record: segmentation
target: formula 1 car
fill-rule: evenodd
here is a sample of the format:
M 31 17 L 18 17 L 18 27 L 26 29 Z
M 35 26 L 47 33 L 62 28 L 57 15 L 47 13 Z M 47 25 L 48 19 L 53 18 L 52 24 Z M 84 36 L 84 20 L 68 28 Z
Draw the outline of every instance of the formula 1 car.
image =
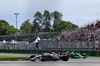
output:
M 67 53 L 69 53 L 69 57 L 72 58 L 83 58 L 83 59 L 87 58 L 87 57 L 86 53 L 80 54 L 75 51 L 72 51 L 70 54 L 67 50 Z
M 42 55 L 31 55 L 31 56 L 26 58 L 26 60 L 37 61 L 35 60 L 46 61 L 56 61 L 60 60 L 64 61 L 68 61 L 69 57 L 69 55 L 67 55 L 67 54 L 62 56 L 56 53 L 52 52 L 50 53 L 45 53 Z

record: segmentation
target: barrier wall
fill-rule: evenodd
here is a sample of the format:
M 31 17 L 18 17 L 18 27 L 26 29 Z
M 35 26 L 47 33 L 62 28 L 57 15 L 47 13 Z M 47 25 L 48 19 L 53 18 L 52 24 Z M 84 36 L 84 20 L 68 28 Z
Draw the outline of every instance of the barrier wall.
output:
M 32 54 L 40 54 L 50 52 L 56 52 L 56 53 L 60 52 L 73 51 L 71 50 L 26 50 L 16 49 L 18 50 L 12 49 L 0 49 L 0 53 L 19 53 Z M 80 50 L 74 50 L 81 54 L 84 53 L 85 53 L 90 56 L 100 56 L 100 51 L 95 50 L 89 51 L 91 50 L 84 50 L 78 51 Z
M 38 45 L 38 49 L 44 50 L 45 48 L 45 50 L 50 49 L 68 49 L 66 50 L 73 49 L 83 50 L 81 49 L 86 50 L 92 50 L 97 49 L 95 50 L 100 50 L 100 41 L 77 41 L 79 42 L 74 41 L 70 42 L 67 42 L 63 41 L 65 42 L 54 40 L 39 40 Z

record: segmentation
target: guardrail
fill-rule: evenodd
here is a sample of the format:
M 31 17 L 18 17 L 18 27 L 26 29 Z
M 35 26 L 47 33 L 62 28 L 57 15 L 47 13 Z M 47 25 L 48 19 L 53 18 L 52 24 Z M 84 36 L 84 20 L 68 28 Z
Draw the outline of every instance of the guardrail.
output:
M 0 53 L 17 53 L 30 54 L 41 54 L 49 52 L 56 52 L 56 53 L 60 52 L 73 51 L 74 50 L 71 50 L 28 50 L 16 49 L 0 49 Z M 74 51 L 76 51 L 81 54 L 81 53 L 85 53 L 90 56 L 100 56 L 100 51 L 94 50 L 75 50 Z

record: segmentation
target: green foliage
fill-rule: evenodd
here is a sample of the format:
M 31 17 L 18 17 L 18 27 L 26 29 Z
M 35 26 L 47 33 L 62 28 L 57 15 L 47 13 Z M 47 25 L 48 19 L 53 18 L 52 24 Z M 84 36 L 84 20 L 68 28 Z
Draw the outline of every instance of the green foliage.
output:
M 66 22 L 68 21 L 63 21 L 62 18 L 63 15 L 61 15 L 63 14 L 57 11 L 55 11 L 51 13 L 47 10 L 46 9 L 42 15 L 42 13 L 38 11 L 34 14 L 34 18 L 32 24 L 29 19 L 23 22 L 20 27 L 20 33 L 19 30 L 14 27 L 15 26 L 9 25 L 9 23 L 4 20 L 0 20 L 0 35 L 15 35 L 16 33 L 17 30 L 17 34 L 22 33 L 32 33 L 45 32 L 49 32 L 62 31 L 66 31 L 76 28 L 78 28 L 78 26 L 74 24 L 73 25 L 70 21 Z
M 68 30 L 75 29 L 73 28 L 78 28 L 78 26 L 74 24 L 69 21 L 68 20 L 67 25 Z
M 74 28 L 78 28 L 78 26 L 73 24 L 69 21 L 68 22 L 66 21 L 59 20 L 58 22 L 54 22 L 57 24 L 55 24 L 56 26 L 56 30 L 53 31 L 66 31 L 70 30 Z
M 51 15 L 49 11 L 45 10 L 43 16 L 43 20 L 44 32 L 50 32 L 51 30 L 51 26 L 50 22 L 51 18 Z
M 14 35 L 16 32 L 16 29 L 18 31 L 18 29 L 13 28 L 15 27 L 11 25 L 10 24 L 8 31 L 9 36 L 10 35 Z
M 55 11 L 51 13 L 51 16 L 55 23 L 56 22 L 60 20 L 62 20 L 62 15 L 63 17 L 62 13 L 57 12 L 59 11 Z
M 57 11 L 53 11 L 55 12 L 51 13 L 51 16 L 54 22 L 53 25 L 53 31 L 59 31 L 58 28 L 58 22 L 62 20 L 63 19 L 61 19 L 63 15 Z
M 4 20 L 0 20 L 0 35 L 14 35 L 16 33 L 16 29 L 13 27 L 15 26 L 9 25 L 9 23 Z
M 33 23 L 32 28 L 31 26 L 31 30 L 32 34 L 33 32 L 37 33 L 35 32 L 40 32 L 41 30 L 41 25 L 40 27 L 39 23 Z
M 34 16 L 35 20 L 34 18 L 33 24 L 31 28 L 31 32 L 41 32 L 42 24 L 42 14 L 41 13 L 37 11 Z
M 34 24 L 31 24 L 28 20 L 23 23 L 22 24 L 20 28 L 22 34 L 23 33 L 31 33 L 29 32 L 33 33 L 44 32 L 49 32 L 62 31 L 66 31 L 79 27 L 77 25 L 73 24 L 69 21 L 67 22 L 68 21 L 63 21 L 62 18 L 63 15 L 61 15 L 63 14 L 57 11 L 55 11 L 51 13 L 47 10 L 45 10 L 43 14 L 41 12 L 37 11 L 34 15 L 34 19 L 32 23 Z M 51 23 L 52 22 L 54 23 Z
M 30 21 L 29 18 L 26 22 L 25 20 L 20 27 L 21 33 L 31 33 L 31 29 L 32 25 L 29 21 Z
M 66 30 L 67 28 L 67 22 L 65 21 L 59 21 L 57 24 L 57 31 L 68 31 Z

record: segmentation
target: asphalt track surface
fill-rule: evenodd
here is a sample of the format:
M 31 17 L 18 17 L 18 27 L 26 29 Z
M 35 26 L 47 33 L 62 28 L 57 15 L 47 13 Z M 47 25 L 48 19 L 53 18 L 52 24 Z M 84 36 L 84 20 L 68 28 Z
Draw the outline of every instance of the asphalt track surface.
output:
M 34 62 L 28 61 L 0 61 L 0 66 L 100 66 L 100 57 L 89 57 L 85 59 L 80 58 L 82 59 L 71 59 L 71 58 L 67 61 L 60 61 L 62 60 L 58 61 L 47 61 L 43 62 L 38 60 Z M 9 55 L 14 55 L 15 57 L 15 55 L 19 56 L 23 56 L 23 54 L 3 54 L 8 56 Z M 24 57 L 28 56 L 30 55 L 25 55 L 24 53 Z M 1 53 L 1 55 L 2 55 L 2 54 Z

